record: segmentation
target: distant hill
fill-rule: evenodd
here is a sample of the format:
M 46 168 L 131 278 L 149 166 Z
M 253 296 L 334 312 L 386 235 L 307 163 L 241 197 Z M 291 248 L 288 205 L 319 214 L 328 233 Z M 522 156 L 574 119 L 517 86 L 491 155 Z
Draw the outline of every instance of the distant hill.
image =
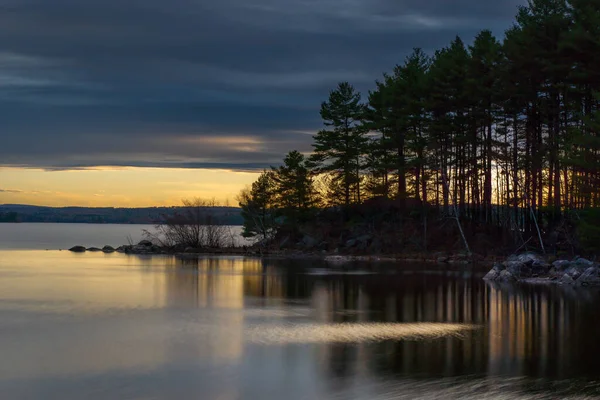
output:
M 136 208 L 121 208 L 103 207 L 99 208 L 83 207 L 48 207 L 13 204 L 0 205 L 0 222 L 34 222 L 69 223 L 95 223 L 118 224 L 154 224 L 162 220 L 163 216 L 175 214 L 182 207 L 158 207 Z M 220 218 L 226 225 L 241 225 L 243 221 L 239 209 L 234 207 L 209 207 L 212 213 Z

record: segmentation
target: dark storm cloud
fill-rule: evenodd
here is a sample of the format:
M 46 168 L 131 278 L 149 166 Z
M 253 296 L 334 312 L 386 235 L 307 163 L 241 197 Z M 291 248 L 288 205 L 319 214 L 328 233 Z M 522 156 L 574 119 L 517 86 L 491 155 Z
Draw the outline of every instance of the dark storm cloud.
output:
M 445 45 L 458 33 L 468 42 L 479 29 L 489 28 L 499 35 L 509 26 L 520 0 L 485 2 L 478 0 L 406 0 L 173 0 L 0 0 L 0 164 L 54 169 L 114 165 L 255 169 L 279 161 L 286 150 L 310 150 L 311 133 L 320 127 L 318 106 L 338 80 L 348 80 L 365 92 L 381 74 L 403 60 L 414 46 L 430 51 Z

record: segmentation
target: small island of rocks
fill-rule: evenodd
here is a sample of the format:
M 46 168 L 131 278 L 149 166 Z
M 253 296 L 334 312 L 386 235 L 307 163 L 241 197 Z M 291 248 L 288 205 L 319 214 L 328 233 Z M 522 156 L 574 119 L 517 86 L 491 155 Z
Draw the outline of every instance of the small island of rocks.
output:
M 556 260 L 551 263 L 545 258 L 534 253 L 526 253 L 508 257 L 504 262 L 495 264 L 489 272 L 485 275 L 484 280 L 488 281 L 508 283 L 513 282 L 536 283 L 555 283 L 564 285 L 585 286 L 595 286 L 600 287 L 600 264 L 581 257 L 576 257 L 571 260 Z

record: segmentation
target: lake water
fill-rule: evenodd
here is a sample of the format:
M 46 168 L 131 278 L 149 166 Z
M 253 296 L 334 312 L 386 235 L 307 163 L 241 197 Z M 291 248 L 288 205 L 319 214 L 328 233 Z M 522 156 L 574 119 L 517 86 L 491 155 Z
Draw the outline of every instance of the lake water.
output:
M 182 261 L 168 256 L 142 256 L 94 253 L 74 254 L 66 251 L 16 250 L 0 250 L 0 399 L 227 399 L 583 399 L 600 398 L 600 292 L 592 290 L 580 291 L 562 287 L 533 286 L 499 287 L 482 282 L 483 270 L 469 267 L 446 270 L 434 265 L 355 264 L 342 269 L 311 261 L 262 260 L 239 257 L 210 257 Z M 42 242 L 56 244 L 54 237 Z
M 67 249 L 77 245 L 88 247 L 102 247 L 107 244 L 116 247 L 130 242 L 137 243 L 143 239 L 144 231 L 155 232 L 154 225 L 124 224 L 90 224 L 68 223 L 0 223 L 0 249 L 21 250 L 52 250 Z M 236 245 L 249 244 L 249 241 L 241 237 L 241 226 L 230 226 L 226 229 Z M 230 239 L 228 236 L 228 244 Z

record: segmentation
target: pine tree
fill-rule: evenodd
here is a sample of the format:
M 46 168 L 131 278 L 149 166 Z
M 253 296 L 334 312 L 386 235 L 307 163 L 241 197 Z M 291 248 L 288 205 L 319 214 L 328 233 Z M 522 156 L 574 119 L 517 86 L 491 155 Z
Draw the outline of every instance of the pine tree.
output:
M 252 185 L 250 189 L 243 190 L 238 197 L 239 204 L 241 208 L 241 214 L 243 218 L 243 222 L 242 237 L 260 237 L 263 241 L 273 237 L 278 227 L 275 191 L 274 173 L 271 171 L 263 171 Z
M 494 156 L 493 146 L 495 141 L 493 130 L 500 109 L 497 104 L 501 97 L 495 94 L 501 90 L 499 82 L 500 75 L 498 69 L 503 61 L 502 48 L 500 44 L 489 30 L 484 30 L 477 35 L 473 44 L 469 49 L 470 53 L 469 71 L 467 84 L 468 96 L 471 101 L 471 109 L 470 113 L 471 123 L 470 129 L 471 133 L 470 142 L 471 151 L 470 160 L 471 168 L 472 202 L 477 206 L 482 203 L 485 222 L 490 223 L 492 218 L 492 194 L 493 190 L 492 175 Z M 480 171 L 483 171 L 483 194 L 480 190 Z M 479 214 L 480 209 L 475 212 Z M 480 152 L 479 147 L 483 147 Z
M 344 193 L 335 193 L 333 197 L 341 196 L 346 206 L 352 203 L 361 201 L 361 173 L 364 168 L 364 157 L 368 141 L 364 125 L 361 122 L 364 110 L 364 106 L 360 103 L 361 96 L 347 81 L 339 84 L 336 90 L 331 91 L 327 102 L 323 102 L 321 106 L 321 115 L 327 128 L 318 132 L 314 139 L 314 152 L 310 158 L 311 164 L 317 173 L 329 173 L 333 174 L 334 190 L 340 186 Z
M 311 175 L 304 155 L 299 152 L 294 150 L 286 155 L 283 165 L 276 168 L 272 166 L 272 179 L 274 183 L 274 191 L 276 202 L 279 212 L 285 219 L 286 224 L 290 225 L 294 225 L 305 220 L 308 216 L 315 203 L 313 183 Z

